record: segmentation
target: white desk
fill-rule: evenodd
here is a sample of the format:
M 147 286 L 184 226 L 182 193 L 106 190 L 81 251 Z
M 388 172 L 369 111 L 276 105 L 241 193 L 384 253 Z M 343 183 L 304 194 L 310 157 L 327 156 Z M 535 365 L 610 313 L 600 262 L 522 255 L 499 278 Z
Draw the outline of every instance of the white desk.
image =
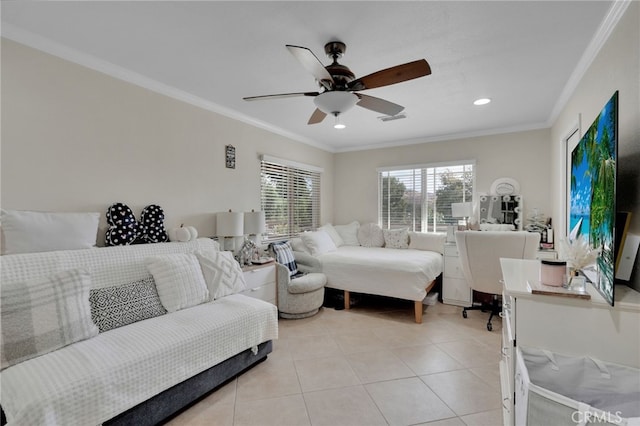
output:
M 532 294 L 526 281 L 539 280 L 540 261 L 534 260 L 500 259 L 504 280 L 503 307 L 503 340 L 502 359 L 500 367 L 504 405 L 505 424 L 512 424 L 514 409 L 513 403 L 515 347 L 520 346 L 533 347 L 569 355 L 582 356 L 587 355 L 606 361 L 640 368 L 640 294 L 627 286 L 616 286 L 614 308 L 608 304 L 591 284 L 587 284 L 587 289 L 591 296 L 590 300 L 544 295 Z

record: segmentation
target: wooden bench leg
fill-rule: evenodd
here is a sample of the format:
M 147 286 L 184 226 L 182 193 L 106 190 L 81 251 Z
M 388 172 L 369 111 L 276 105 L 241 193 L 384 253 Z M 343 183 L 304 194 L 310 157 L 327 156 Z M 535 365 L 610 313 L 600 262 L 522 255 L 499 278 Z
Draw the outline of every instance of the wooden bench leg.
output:
M 344 290 L 344 308 L 345 310 L 349 310 L 350 308 L 350 295 L 349 291 Z
M 418 324 L 422 324 L 423 309 L 424 307 L 422 301 L 414 301 L 415 315 L 415 322 Z

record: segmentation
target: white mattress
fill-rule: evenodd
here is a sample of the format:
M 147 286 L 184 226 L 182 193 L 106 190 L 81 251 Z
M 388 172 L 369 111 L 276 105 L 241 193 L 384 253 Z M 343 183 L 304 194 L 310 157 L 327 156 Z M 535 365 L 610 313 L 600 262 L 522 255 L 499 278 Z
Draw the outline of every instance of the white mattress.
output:
M 355 292 L 393 297 L 416 301 L 424 299 L 427 285 L 442 273 L 443 267 L 442 255 L 436 252 L 420 250 L 406 249 L 372 248 L 349 246 L 341 246 L 335 251 L 322 254 L 317 257 L 321 264 L 322 271 L 327 277 L 327 287 Z
M 92 338 L 10 367 L 0 373 L 1 401 L 9 425 L 92 425 L 99 424 L 188 378 L 207 369 L 232 356 L 266 341 L 278 338 L 277 308 L 271 304 L 241 295 L 231 295 L 212 302 L 111 330 Z

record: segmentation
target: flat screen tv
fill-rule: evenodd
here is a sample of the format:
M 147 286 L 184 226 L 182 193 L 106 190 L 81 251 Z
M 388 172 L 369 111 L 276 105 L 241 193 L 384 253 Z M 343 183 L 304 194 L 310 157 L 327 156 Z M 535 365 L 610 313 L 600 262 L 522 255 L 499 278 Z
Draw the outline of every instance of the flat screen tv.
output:
M 593 248 L 600 248 L 601 252 L 593 269 L 588 269 L 582 272 L 610 305 L 614 304 L 615 229 L 616 215 L 617 146 L 618 126 L 618 92 L 616 91 L 584 134 L 582 138 L 571 153 L 570 192 L 569 210 L 570 214 L 570 239 L 577 238 L 580 234 Z

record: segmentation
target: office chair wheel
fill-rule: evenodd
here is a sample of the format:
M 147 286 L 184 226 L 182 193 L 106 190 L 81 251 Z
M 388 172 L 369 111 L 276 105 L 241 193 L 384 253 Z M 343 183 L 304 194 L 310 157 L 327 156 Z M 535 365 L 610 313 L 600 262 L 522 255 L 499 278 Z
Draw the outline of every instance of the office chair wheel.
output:
M 464 310 L 462 312 L 463 319 L 464 318 L 466 319 L 468 315 L 467 316 L 467 312 L 468 311 Z
M 487 323 L 487 329 L 488 331 L 492 331 L 492 325 L 489 321 L 489 323 Z

